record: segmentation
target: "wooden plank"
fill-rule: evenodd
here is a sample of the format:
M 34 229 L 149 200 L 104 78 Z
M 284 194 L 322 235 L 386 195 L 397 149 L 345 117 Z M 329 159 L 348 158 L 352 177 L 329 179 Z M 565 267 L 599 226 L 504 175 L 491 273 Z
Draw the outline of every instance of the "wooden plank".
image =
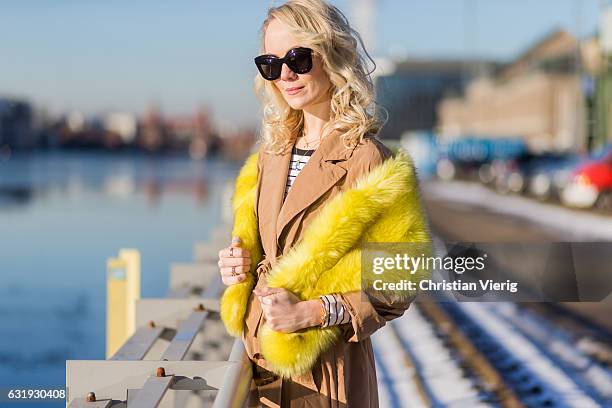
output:
M 234 367 L 238 363 L 231 361 L 163 361 L 142 360 L 138 361 L 88 360 L 66 360 L 66 385 L 68 392 L 68 402 L 71 403 L 74 399 L 83 398 L 90 392 L 94 392 L 99 399 L 110 399 L 123 402 L 126 398 L 126 390 L 133 389 L 141 389 L 143 385 L 160 366 L 165 368 L 166 374 L 177 376 L 177 381 L 172 385 L 172 389 L 191 390 L 207 390 L 220 388 L 227 369 Z
M 219 298 L 211 299 L 195 297 L 181 299 L 177 298 L 173 299 L 165 298 L 151 298 L 141 299 L 136 301 L 136 311 L 137 327 L 147 326 L 149 321 L 154 321 L 158 327 L 163 327 L 177 329 L 181 321 L 186 319 L 195 308 L 201 303 L 206 310 L 217 312 L 219 311 Z
M 137 395 L 133 402 L 129 403 L 131 408 L 152 408 L 158 406 L 175 378 L 171 374 L 170 376 L 160 377 L 150 377 L 145 383 L 143 387 L 139 390 Z
M 206 288 L 202 294 L 202 298 L 209 299 L 219 299 L 224 289 L 224 286 L 220 275 L 218 275 L 211 280 Z
M 84 399 L 86 398 L 76 398 L 69 404 L 69 408 L 106 408 L 111 407 L 113 401 L 110 399 L 106 399 L 98 401 L 93 402 L 89 402 Z
M 140 327 L 120 348 L 109 360 L 141 360 L 150 349 L 161 334 L 163 330 L 163 327 Z
M 223 384 L 216 396 L 213 404 L 213 408 L 237 408 L 245 406 L 245 402 L 249 397 L 252 378 L 252 370 L 250 361 L 246 353 L 242 339 L 239 338 L 235 340 L 230 356 L 228 360 L 238 363 L 227 370 L 223 379 Z
M 169 298 L 187 298 L 193 295 L 194 289 L 194 288 L 187 286 L 183 286 L 185 287 L 176 287 L 171 290 L 168 295 Z
M 175 361 L 183 360 L 197 335 L 201 329 L 208 314 L 208 311 L 193 311 L 185 321 L 181 322 L 176 334 L 168 347 L 161 357 L 161 360 Z

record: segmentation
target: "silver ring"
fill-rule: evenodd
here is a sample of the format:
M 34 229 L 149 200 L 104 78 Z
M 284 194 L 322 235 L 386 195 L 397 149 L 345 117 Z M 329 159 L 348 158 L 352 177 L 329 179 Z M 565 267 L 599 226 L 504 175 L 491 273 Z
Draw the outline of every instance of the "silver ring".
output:
M 230 257 L 233 257 L 233 247 L 230 247 Z
M 232 275 L 235 276 L 237 275 L 235 270 L 235 266 L 232 266 Z

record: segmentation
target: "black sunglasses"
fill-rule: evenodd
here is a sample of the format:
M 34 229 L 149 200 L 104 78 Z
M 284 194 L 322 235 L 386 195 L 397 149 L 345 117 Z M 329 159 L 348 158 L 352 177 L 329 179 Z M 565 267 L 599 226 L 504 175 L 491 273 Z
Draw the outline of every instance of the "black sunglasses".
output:
M 286 63 L 289 68 L 294 72 L 298 74 L 304 74 L 309 72 L 312 68 L 312 49 L 303 47 L 297 47 L 289 50 L 283 58 L 272 55 L 261 55 L 254 58 L 255 63 L 260 73 L 265 79 L 270 81 L 278 79 L 280 77 L 282 70 L 282 64 Z

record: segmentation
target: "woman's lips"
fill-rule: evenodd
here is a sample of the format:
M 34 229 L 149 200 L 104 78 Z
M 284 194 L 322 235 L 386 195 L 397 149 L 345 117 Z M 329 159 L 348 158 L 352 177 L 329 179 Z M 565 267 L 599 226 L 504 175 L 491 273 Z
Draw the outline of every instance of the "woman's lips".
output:
M 300 92 L 305 87 L 303 86 L 299 87 L 295 87 L 286 89 L 286 93 L 289 95 L 294 95 Z

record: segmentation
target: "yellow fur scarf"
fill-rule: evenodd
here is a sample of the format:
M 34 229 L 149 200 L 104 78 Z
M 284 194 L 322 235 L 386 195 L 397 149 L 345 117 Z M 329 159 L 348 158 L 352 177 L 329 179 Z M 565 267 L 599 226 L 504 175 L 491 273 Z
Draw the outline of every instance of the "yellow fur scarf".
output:
M 422 210 L 414 166 L 409 156 L 401 150 L 363 176 L 351 187 L 332 198 L 304 231 L 303 238 L 281 257 L 269 273 L 268 286 L 286 288 L 303 300 L 314 299 L 323 294 L 342 293 L 361 290 L 361 242 L 403 242 L 430 243 L 430 237 Z M 245 282 L 227 287 L 221 299 L 221 317 L 229 333 L 239 337 L 243 329 L 248 300 L 254 285 L 255 268 L 262 257 L 262 248 L 258 238 L 258 226 L 255 210 L 255 197 L 257 182 L 257 152 L 247 159 L 238 176 L 233 197 L 234 223 L 232 235 L 241 237 L 243 244 L 251 253 L 251 273 Z M 264 324 L 259 330 L 260 346 L 265 359 L 271 364 L 273 371 L 285 377 L 301 374 L 312 367 L 321 352 L 339 339 L 340 329 L 334 326 L 326 328 L 313 327 L 294 333 L 275 332 Z M 417 274 L 414 278 L 419 279 L 424 276 Z

